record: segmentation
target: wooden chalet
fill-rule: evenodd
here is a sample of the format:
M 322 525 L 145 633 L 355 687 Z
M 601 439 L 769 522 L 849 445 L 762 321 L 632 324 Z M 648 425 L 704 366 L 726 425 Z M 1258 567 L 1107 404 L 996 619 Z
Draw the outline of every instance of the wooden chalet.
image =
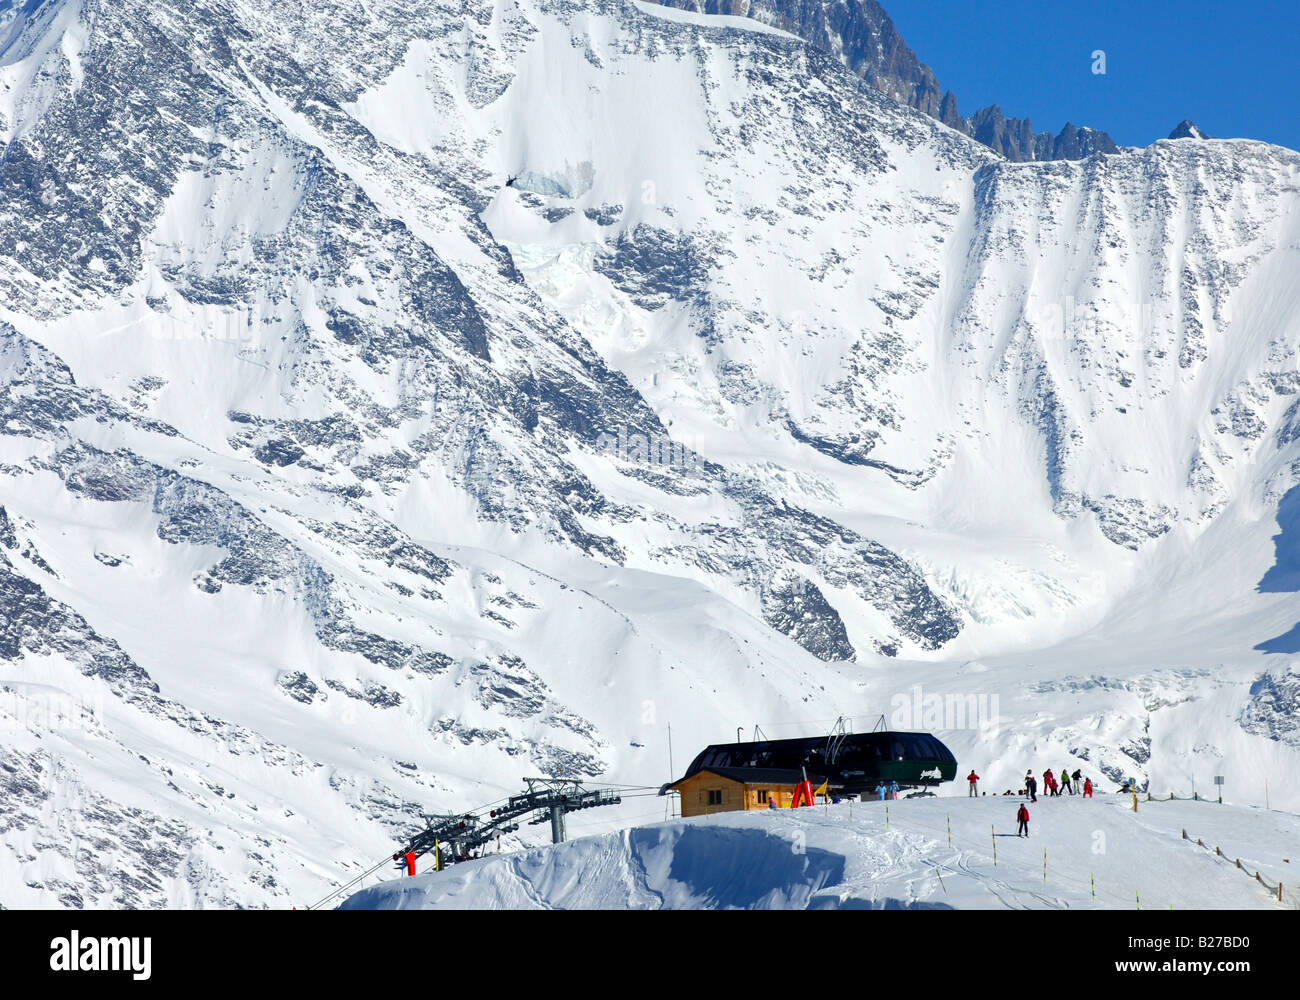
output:
M 803 780 L 802 770 L 794 769 L 705 766 L 666 786 L 663 791 L 673 790 L 679 792 L 682 817 L 689 817 L 719 812 L 761 809 L 789 807 L 797 785 Z M 824 777 L 808 774 L 814 789 L 821 785 Z

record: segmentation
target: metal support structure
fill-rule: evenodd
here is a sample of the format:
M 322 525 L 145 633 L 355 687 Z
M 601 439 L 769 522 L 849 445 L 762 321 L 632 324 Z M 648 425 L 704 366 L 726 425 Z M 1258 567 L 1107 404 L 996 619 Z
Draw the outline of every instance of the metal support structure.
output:
M 840 715 L 828 736 L 826 754 L 826 762 L 828 766 L 834 763 L 841 747 L 850 732 L 848 725 L 844 717 Z
M 438 848 L 442 867 L 474 858 L 482 847 L 502 835 L 519 829 L 518 819 L 532 812 L 531 825 L 551 822 L 553 844 L 565 841 L 565 814 L 582 809 L 619 804 L 622 798 L 617 792 L 585 788 L 581 782 L 561 779 L 526 778 L 527 790 L 510 798 L 505 805 L 476 814 L 426 816 L 427 828 L 409 841 L 398 854 L 412 852 L 418 857 Z

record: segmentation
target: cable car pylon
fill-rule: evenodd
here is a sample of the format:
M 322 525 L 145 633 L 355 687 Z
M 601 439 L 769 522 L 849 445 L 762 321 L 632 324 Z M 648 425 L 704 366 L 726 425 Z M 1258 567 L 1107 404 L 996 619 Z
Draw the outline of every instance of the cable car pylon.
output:
M 529 813 L 534 813 L 528 824 L 535 825 L 550 822 L 553 843 L 562 843 L 566 836 L 564 817 L 567 813 L 589 808 L 621 804 L 621 795 L 613 791 L 585 788 L 580 781 L 566 779 L 526 778 L 526 791 L 509 798 L 505 804 L 485 811 L 425 816 L 427 828 L 411 839 L 394 856 L 395 860 L 408 855 L 419 857 L 437 848 L 436 868 L 476 857 L 475 851 L 495 838 L 519 829 L 518 820 Z

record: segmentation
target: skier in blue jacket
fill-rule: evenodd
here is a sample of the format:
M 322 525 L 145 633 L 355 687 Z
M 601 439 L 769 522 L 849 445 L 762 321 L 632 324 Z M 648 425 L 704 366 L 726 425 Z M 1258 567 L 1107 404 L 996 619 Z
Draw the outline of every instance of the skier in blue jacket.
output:
M 884 801 L 886 797 L 887 789 L 883 782 L 877 785 L 875 790 L 878 796 L 878 801 Z
M 891 799 L 898 799 L 899 786 L 896 780 L 891 781 L 889 790 Z

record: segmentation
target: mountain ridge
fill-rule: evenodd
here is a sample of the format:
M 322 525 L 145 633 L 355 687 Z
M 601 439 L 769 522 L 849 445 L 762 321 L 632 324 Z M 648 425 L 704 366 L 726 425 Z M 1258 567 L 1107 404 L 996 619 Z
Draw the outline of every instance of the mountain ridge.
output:
M 1120 149 L 1107 133 L 1068 122 L 1056 136 L 1048 132 L 1034 133 L 1029 118 L 1006 118 L 997 103 L 966 116 L 960 114 L 956 95 L 950 89 L 942 92 L 932 68 L 920 62 L 877 0 L 851 0 L 831 5 L 820 0 L 654 0 L 668 6 L 703 14 L 747 17 L 786 30 L 840 59 L 852 72 L 889 97 L 977 140 L 1013 162 L 1085 158 L 1097 153 L 1112 154 Z

